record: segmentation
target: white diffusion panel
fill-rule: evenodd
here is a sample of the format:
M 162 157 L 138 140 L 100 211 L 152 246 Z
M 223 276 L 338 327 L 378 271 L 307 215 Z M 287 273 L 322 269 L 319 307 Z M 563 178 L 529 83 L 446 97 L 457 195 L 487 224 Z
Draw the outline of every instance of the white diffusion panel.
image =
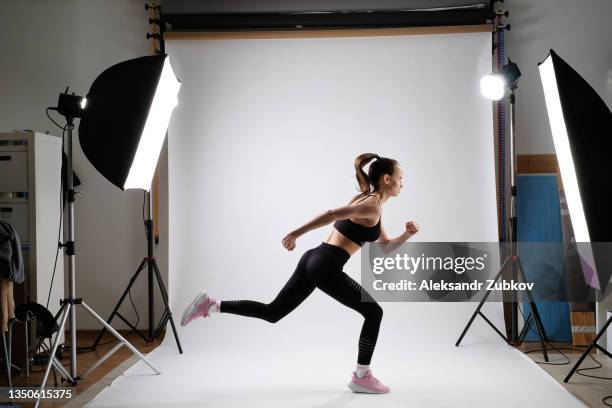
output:
M 422 229 L 414 239 L 421 241 L 497 241 L 496 202 L 492 113 L 491 102 L 480 95 L 479 79 L 491 71 L 491 33 L 459 34 L 307 39 L 174 40 L 168 42 L 169 54 L 182 87 L 169 131 L 170 262 L 169 279 L 170 302 L 177 320 L 184 308 L 200 289 L 221 300 L 250 299 L 270 303 L 293 272 L 302 254 L 327 238 L 331 224 L 298 239 L 296 249 L 290 253 L 280 244 L 284 235 L 329 209 L 346 204 L 357 191 L 353 162 L 360 153 L 373 152 L 398 160 L 404 171 L 404 192 L 384 205 L 382 218 L 385 229 L 392 237 L 403 233 L 405 221 L 416 220 Z M 214 353 L 227 353 L 236 369 L 254 355 L 272 365 L 304 361 L 316 364 L 333 361 L 332 373 L 344 376 L 356 361 L 358 336 L 364 318 L 317 290 L 300 307 L 276 324 L 226 313 L 178 329 L 186 354 L 214 345 Z M 419 348 L 453 345 L 477 304 L 383 303 L 384 316 L 372 364 L 378 368 L 398 359 L 408 361 Z M 504 343 L 481 319 L 477 319 L 463 343 Z M 502 328 L 502 304 L 492 303 L 483 308 L 495 324 Z M 361 257 L 357 254 L 348 261 L 345 271 L 359 282 Z M 174 338 L 168 330 L 164 344 L 174 346 Z

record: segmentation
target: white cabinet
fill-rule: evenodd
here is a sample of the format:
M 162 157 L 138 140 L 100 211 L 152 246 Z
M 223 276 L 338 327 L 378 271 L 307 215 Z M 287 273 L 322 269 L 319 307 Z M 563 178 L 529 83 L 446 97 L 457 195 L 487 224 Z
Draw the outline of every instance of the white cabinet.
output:
M 60 235 L 61 205 L 60 197 L 61 187 L 62 142 L 60 137 L 34 132 L 14 132 L 12 133 L 0 133 L 0 219 L 10 222 L 18 232 L 22 244 L 26 274 L 26 281 L 23 290 L 15 293 L 16 304 L 29 301 L 33 301 L 45 306 L 51 289 L 48 309 L 54 316 L 60 307 L 59 300 L 64 297 L 64 281 L 63 250 L 58 255 L 55 277 L 53 273 L 58 241 L 62 239 Z

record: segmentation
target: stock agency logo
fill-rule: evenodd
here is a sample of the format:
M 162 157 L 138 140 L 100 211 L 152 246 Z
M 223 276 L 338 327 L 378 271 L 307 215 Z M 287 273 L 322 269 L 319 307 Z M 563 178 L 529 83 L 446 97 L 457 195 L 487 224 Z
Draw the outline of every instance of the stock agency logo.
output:
M 426 256 L 422 253 L 418 258 L 405 253 L 403 254 L 397 254 L 393 257 L 375 257 L 372 261 L 372 269 L 373 273 L 379 275 L 388 270 L 403 270 L 408 272 L 412 275 L 421 270 L 441 270 L 452 271 L 458 274 L 462 274 L 467 271 L 477 270 L 481 271 L 485 269 L 485 261 L 488 255 L 487 253 L 477 257 L 454 257 L 448 256 L 444 257 L 438 256 Z

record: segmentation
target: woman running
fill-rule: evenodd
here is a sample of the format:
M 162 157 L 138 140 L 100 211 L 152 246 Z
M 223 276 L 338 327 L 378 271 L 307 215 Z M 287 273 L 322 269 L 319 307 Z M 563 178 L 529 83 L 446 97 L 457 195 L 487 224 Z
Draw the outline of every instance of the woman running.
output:
M 363 153 L 355 159 L 356 175 L 361 193 L 354 197 L 348 205 L 327 211 L 285 236 L 281 242 L 289 252 L 295 248 L 297 238 L 310 231 L 335 221 L 331 232 L 326 241 L 304 253 L 291 277 L 272 302 L 267 304 L 250 300 L 217 300 L 202 292 L 188 305 L 183 314 L 181 324 L 185 325 L 199 317 L 208 317 L 212 313 L 228 313 L 257 318 L 276 323 L 291 312 L 317 288 L 359 313 L 365 318 L 359 338 L 357 366 L 348 385 L 353 392 L 374 393 L 387 393 L 390 389 L 373 376 L 369 367 L 379 331 L 383 310 L 365 290 L 342 270 L 345 263 L 366 242 L 373 242 L 379 239 L 384 243 L 403 243 L 418 231 L 418 224 L 412 221 L 406 223 L 406 231 L 396 238 L 390 239 L 386 234 L 381 223 L 382 205 L 391 197 L 398 196 L 402 188 L 402 170 L 396 160 L 382 157 L 372 153 Z M 362 168 L 373 160 L 366 175 Z

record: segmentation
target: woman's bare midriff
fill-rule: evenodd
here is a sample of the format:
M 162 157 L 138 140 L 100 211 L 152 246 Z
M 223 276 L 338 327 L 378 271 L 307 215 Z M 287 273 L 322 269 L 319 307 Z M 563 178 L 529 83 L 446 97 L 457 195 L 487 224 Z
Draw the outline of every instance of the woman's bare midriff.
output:
M 349 239 L 337 230 L 332 227 L 332 231 L 325 242 L 329 244 L 337 246 L 343 249 L 352 256 L 356 252 L 361 248 L 361 247 Z

